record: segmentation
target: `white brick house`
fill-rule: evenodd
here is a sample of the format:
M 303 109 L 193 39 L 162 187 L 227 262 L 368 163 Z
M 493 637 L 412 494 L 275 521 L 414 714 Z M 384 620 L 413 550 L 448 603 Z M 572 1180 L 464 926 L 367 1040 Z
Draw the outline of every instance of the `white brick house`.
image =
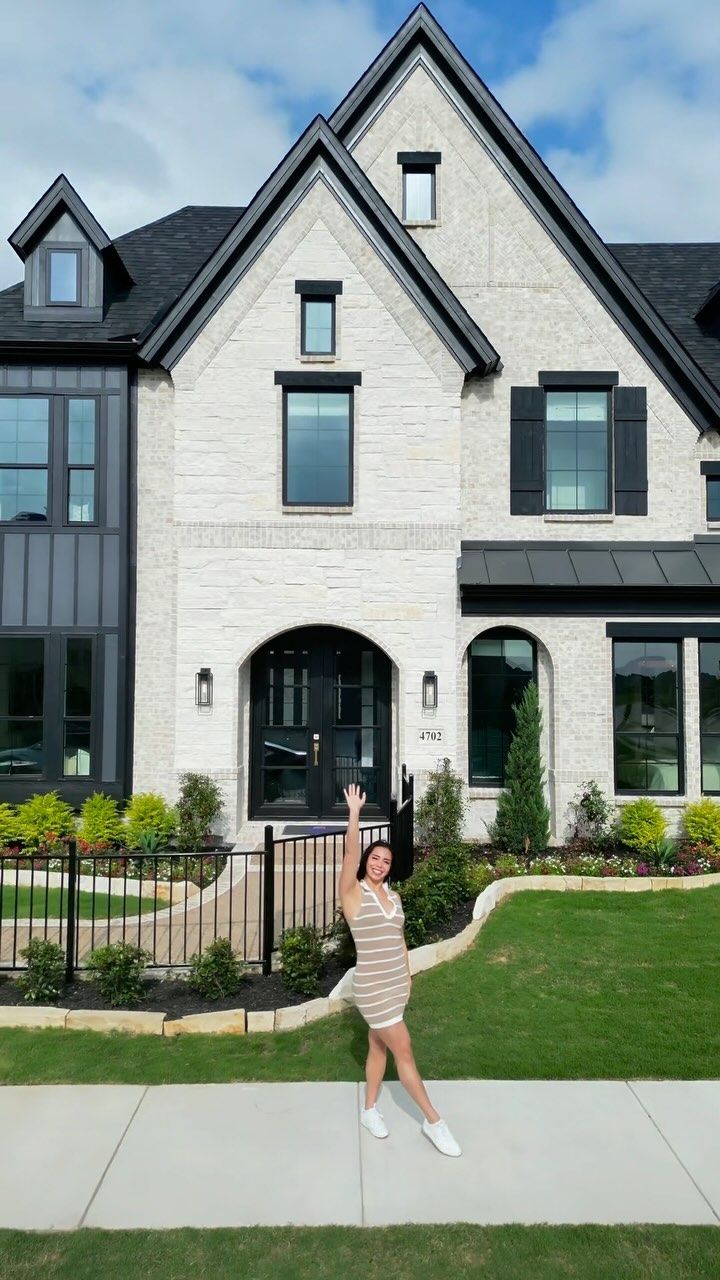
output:
M 315 121 L 245 211 L 182 211 L 184 228 L 209 247 L 166 294 L 166 309 L 137 329 L 134 485 L 136 501 L 132 788 L 175 795 L 178 773 L 201 768 L 222 782 L 228 835 L 251 840 L 265 822 L 333 821 L 343 782 L 360 779 L 382 813 L 406 765 L 420 783 L 439 757 L 448 756 L 468 783 L 468 834 L 484 836 L 502 783 L 512 699 L 534 673 L 539 683 L 554 839 L 565 835 L 569 801 L 590 776 L 615 798 L 652 792 L 675 816 L 687 798 L 720 790 L 720 607 L 720 502 L 720 326 L 710 289 L 720 281 L 720 246 L 679 246 L 659 264 L 654 245 L 605 247 L 425 8 L 417 9 L 328 121 Z

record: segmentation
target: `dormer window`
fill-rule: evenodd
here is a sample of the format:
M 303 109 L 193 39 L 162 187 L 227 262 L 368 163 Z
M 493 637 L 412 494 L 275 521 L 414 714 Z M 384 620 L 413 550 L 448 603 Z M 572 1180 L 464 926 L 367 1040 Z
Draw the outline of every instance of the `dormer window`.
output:
M 46 251 L 46 305 L 80 305 L 80 285 L 81 251 L 73 248 L 51 249 Z
M 435 222 L 437 218 L 437 167 L 440 163 L 441 157 L 440 152 L 399 152 L 397 159 L 402 168 L 402 218 L 405 223 Z

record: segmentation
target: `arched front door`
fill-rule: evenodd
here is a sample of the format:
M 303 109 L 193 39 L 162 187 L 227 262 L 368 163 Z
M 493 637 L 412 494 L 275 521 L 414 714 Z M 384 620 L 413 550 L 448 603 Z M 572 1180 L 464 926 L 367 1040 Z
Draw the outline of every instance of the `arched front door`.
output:
M 332 817 L 344 812 L 343 788 L 352 782 L 360 784 L 369 797 L 365 813 L 387 813 L 389 804 L 390 724 L 390 661 L 375 645 L 356 633 L 332 627 L 305 627 L 278 636 L 254 655 L 251 671 L 252 741 L 250 816 Z

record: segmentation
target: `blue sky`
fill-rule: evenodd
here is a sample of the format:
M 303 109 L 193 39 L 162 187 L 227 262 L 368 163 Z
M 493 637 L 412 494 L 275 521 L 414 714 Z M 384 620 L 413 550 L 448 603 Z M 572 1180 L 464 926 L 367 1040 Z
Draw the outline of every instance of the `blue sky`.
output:
M 124 0 L 119 6 L 93 0 L 31 0 L 4 15 L 0 62 L 0 110 L 6 125 L 0 133 L 3 233 L 6 237 L 58 173 L 64 170 L 112 236 L 190 203 L 245 204 L 316 112 L 329 113 L 409 13 L 413 5 L 394 0 Z M 720 0 L 571 0 L 435 0 L 430 9 L 606 240 L 719 240 L 720 232 Z M 4 242 L 0 248 L 0 288 L 20 278 L 20 263 Z

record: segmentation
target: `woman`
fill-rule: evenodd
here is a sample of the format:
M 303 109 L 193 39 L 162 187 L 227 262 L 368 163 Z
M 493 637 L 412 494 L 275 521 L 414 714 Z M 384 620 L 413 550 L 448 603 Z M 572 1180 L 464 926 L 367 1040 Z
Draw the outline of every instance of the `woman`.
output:
M 361 1123 L 377 1138 L 388 1137 L 388 1128 L 376 1104 L 386 1067 L 388 1047 L 394 1057 L 400 1081 L 424 1114 L 422 1131 L 444 1155 L 461 1156 L 461 1148 L 431 1103 L 415 1063 L 409 1033 L 403 1019 L 411 984 L 407 949 L 403 934 L 404 916 L 400 897 L 386 886 L 392 863 L 392 851 L 386 843 L 376 840 L 361 853 L 359 814 L 367 797 L 352 783 L 344 792 L 349 812 L 339 890 L 343 913 L 353 936 L 357 952 L 357 962 L 353 982 L 353 998 L 369 1029 L 365 1106 L 361 1112 Z

